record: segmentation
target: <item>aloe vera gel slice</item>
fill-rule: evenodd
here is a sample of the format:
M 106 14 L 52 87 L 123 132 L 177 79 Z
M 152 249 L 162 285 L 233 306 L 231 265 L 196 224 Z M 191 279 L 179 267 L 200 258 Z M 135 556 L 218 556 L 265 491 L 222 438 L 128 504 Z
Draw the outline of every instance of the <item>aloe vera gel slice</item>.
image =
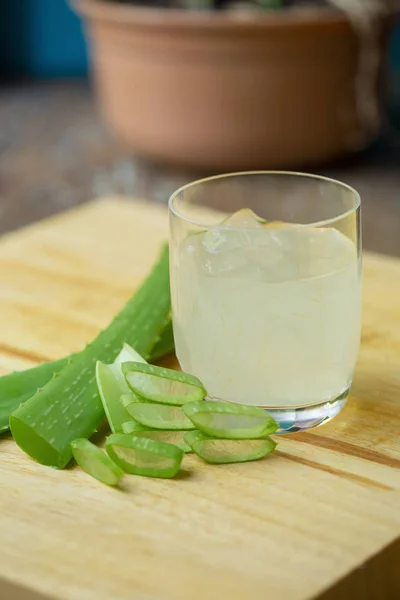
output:
M 169 430 L 188 430 L 196 428 L 189 418 L 187 418 L 180 407 L 148 403 L 132 403 L 126 407 L 127 412 L 132 416 L 134 420 L 152 429 Z
M 121 369 L 123 362 L 134 360 L 138 362 L 146 363 L 142 356 L 127 344 L 124 344 L 122 349 L 112 365 L 107 365 L 99 361 L 96 364 L 96 380 L 99 393 L 106 416 L 112 432 L 123 432 L 122 424 L 130 419 L 129 415 L 124 407 L 126 403 L 121 401 L 121 398 L 126 397 L 129 399 L 127 403 L 140 400 L 130 390 Z
M 122 426 L 122 431 L 127 434 L 132 433 L 136 434 L 136 433 L 149 430 L 149 428 L 145 426 L 134 420 L 130 420 L 128 421 L 123 423 Z
M 117 485 L 124 474 L 124 472 L 110 457 L 99 448 L 88 440 L 84 438 L 80 438 L 71 442 L 71 447 L 72 453 L 77 463 L 83 470 L 94 478 L 108 485 L 113 486 Z
M 98 361 L 96 365 L 96 377 L 97 385 L 104 410 L 112 432 L 123 432 L 122 424 L 130 419 L 129 415 L 124 406 L 120 400 L 121 396 L 121 388 L 117 378 L 112 367 L 103 363 Z
M 124 377 L 122 373 L 122 365 L 127 362 L 131 362 L 133 361 L 138 363 L 147 364 L 147 361 L 133 348 L 128 344 L 124 342 L 122 349 L 114 361 L 112 365 L 115 371 L 119 371 L 121 375 L 121 382 L 123 379 L 124 386 L 124 390 L 129 390 Z
M 176 475 L 179 470 L 184 453 L 181 449 L 171 444 L 128 434 L 111 434 L 106 442 L 106 449 L 109 456 L 118 466 L 128 473 L 153 477 L 170 478 Z
M 135 425 L 143 428 L 141 430 L 131 426 L 132 425 L 125 424 L 124 431 L 127 433 L 132 433 L 137 436 L 164 442 L 175 445 L 186 453 L 192 452 L 191 447 L 185 442 L 184 437 L 187 432 L 186 430 L 152 430 L 137 423 Z M 131 424 L 135 422 L 130 422 Z
M 142 403 L 145 401 L 144 400 L 132 392 L 129 393 L 125 394 L 124 394 L 120 397 L 120 401 L 124 407 L 126 407 L 133 403 Z
M 193 375 L 161 367 L 135 362 L 127 362 L 122 365 L 122 370 L 125 375 L 127 383 L 134 393 L 149 401 L 173 405 L 182 405 L 189 402 L 193 402 L 201 400 L 205 397 L 206 391 L 200 381 Z
M 257 407 L 219 402 L 205 401 L 207 402 L 198 402 L 185 405 L 182 409 L 184 413 L 191 421 L 197 429 L 210 436 L 219 438 L 230 439 L 252 439 L 264 437 L 276 431 L 279 427 L 275 420 L 264 410 Z
M 277 444 L 269 437 L 262 439 L 229 439 L 213 438 L 208 436 L 198 430 L 187 432 L 185 436 L 185 441 L 199 457 L 209 463 L 222 464 L 245 462 L 256 460 L 262 458 L 273 451 Z
M 131 401 L 140 401 L 140 399 L 132 392 L 127 383 L 124 375 L 122 371 L 122 365 L 126 362 L 132 361 L 147 364 L 147 361 L 135 350 L 132 347 L 125 343 L 123 346 L 121 351 L 112 365 L 109 365 L 119 389 L 120 398 L 129 395 Z

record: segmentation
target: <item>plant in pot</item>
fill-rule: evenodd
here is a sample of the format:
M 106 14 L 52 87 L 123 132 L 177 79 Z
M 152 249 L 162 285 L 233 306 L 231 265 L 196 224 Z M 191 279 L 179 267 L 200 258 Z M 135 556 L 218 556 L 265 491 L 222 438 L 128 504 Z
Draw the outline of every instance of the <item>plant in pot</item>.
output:
M 118 137 L 126 142 L 136 154 L 159 161 L 206 170 L 231 170 L 285 168 L 311 166 L 363 148 L 373 140 L 379 128 L 377 108 L 377 83 L 383 56 L 386 31 L 383 0 L 337 0 L 325 1 L 273 0 L 234 1 L 228 0 L 154 0 L 147 2 L 124 0 L 75 0 L 75 6 L 85 18 L 100 108 L 105 120 Z

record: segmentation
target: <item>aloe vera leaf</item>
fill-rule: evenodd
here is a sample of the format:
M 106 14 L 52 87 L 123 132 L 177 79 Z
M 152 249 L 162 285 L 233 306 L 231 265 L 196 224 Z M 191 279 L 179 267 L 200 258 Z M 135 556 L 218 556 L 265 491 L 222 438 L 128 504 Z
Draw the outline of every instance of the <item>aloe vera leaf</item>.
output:
M 66 357 L 53 362 L 41 364 L 23 371 L 17 371 L 4 375 L 0 379 L 0 432 L 8 431 L 9 426 L 9 420 L 10 414 L 31 397 L 38 389 L 42 387 L 68 363 L 69 357 Z
M 29 392 L 15 398 L 8 398 L 4 399 L 0 408 L 0 435 L 7 432 L 9 429 L 9 418 L 11 413 L 22 404 L 28 400 L 32 396 L 32 392 Z
M 40 463 L 62 469 L 70 460 L 72 455 L 70 444 L 75 438 L 90 437 L 104 418 L 105 414 L 96 386 L 95 367 L 97 360 L 107 363 L 114 361 L 124 343 L 129 342 L 143 357 L 148 357 L 166 323 L 170 310 L 168 252 L 166 248 L 147 279 L 121 312 L 117 315 L 108 328 L 101 332 L 94 342 L 86 347 L 79 355 L 75 356 L 60 373 L 10 416 L 10 427 L 15 441 L 25 452 Z
M 94 444 L 85 438 L 79 438 L 71 442 L 72 453 L 78 465 L 88 474 L 99 481 L 107 485 L 116 486 L 124 474 L 124 471 L 111 459 L 109 455 L 104 452 Z
M 60 372 L 68 363 L 74 357 L 71 355 L 51 362 L 47 362 L 23 371 L 17 371 L 4 375 L 0 377 L 0 434 L 8 431 L 10 415 L 20 406 L 34 395 L 37 391 L 49 382 L 51 378 Z M 170 319 L 169 319 L 157 343 L 151 353 L 149 360 L 154 361 L 169 353 L 174 349 L 172 333 L 172 324 Z M 132 355 L 124 360 L 134 360 Z
M 112 460 L 125 471 L 128 473 L 153 477 L 171 478 L 179 471 L 184 452 L 174 445 L 167 443 L 137 436 L 133 436 L 128 434 L 111 434 L 106 441 L 106 450 Z
M 175 346 L 173 332 L 172 319 L 166 326 L 160 339 L 154 347 L 152 351 L 152 362 L 153 362 L 171 353 L 175 350 Z
M 222 402 L 207 401 L 205 402 L 196 402 L 184 405 L 182 409 L 185 415 L 190 419 L 197 429 L 210 436 L 229 439 L 252 439 L 264 437 L 276 431 L 279 427 L 275 420 L 263 409 L 258 407 Z
M 269 437 L 258 439 L 229 439 L 213 438 L 199 431 L 195 430 L 186 433 L 184 437 L 185 441 L 197 455 L 207 462 L 217 464 L 224 464 L 253 461 L 262 458 L 273 451 L 277 444 Z
M 127 362 L 122 365 L 122 371 L 125 375 L 129 387 L 140 397 L 153 402 L 180 406 L 186 403 L 202 400 L 206 394 L 206 390 L 200 381 L 194 376 L 190 374 L 152 365 L 133 362 Z

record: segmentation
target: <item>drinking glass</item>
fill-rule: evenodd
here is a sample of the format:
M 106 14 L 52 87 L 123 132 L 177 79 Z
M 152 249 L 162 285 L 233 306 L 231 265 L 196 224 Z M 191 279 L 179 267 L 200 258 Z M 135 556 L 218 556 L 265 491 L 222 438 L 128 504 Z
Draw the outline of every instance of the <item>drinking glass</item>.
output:
M 338 414 L 345 404 L 351 385 L 359 348 L 361 321 L 361 281 L 360 197 L 356 191 L 343 183 L 319 176 L 286 172 L 249 172 L 212 177 L 186 185 L 175 192 L 169 200 L 170 224 L 170 262 L 172 305 L 176 353 L 182 369 L 197 376 L 204 383 L 210 399 L 263 407 L 275 418 L 282 433 L 299 431 L 320 425 Z

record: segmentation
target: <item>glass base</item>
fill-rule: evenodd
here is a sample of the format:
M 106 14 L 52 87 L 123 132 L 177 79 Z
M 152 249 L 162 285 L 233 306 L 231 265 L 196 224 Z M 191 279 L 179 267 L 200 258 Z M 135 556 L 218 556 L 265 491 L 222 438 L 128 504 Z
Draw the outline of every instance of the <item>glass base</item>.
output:
M 302 431 L 319 426 L 329 421 L 341 412 L 346 403 L 350 387 L 337 397 L 329 401 L 325 401 L 321 403 L 303 407 L 283 408 L 265 408 L 270 415 L 276 420 L 279 425 L 279 430 L 275 433 L 282 434 L 293 433 Z

